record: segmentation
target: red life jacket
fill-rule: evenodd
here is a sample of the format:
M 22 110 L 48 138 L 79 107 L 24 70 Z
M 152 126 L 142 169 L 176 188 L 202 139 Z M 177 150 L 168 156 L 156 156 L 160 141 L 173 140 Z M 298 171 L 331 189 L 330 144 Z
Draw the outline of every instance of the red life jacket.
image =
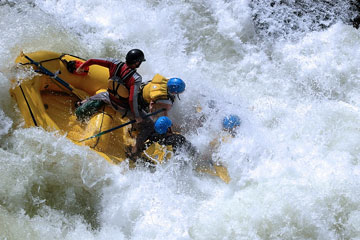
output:
M 108 90 L 110 98 L 112 101 L 121 106 L 128 108 L 129 106 L 128 102 L 130 86 L 129 85 L 129 81 L 136 71 L 135 69 L 132 69 L 127 66 L 124 62 L 120 62 L 117 66 L 117 67 L 113 75 L 109 78 L 108 85 Z

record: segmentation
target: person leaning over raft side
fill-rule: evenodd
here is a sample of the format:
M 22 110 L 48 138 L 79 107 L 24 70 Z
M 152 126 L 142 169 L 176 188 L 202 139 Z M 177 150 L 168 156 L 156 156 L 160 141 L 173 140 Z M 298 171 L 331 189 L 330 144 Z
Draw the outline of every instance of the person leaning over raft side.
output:
M 236 137 L 236 132 L 238 128 L 241 124 L 241 121 L 238 115 L 232 114 L 223 118 L 222 125 L 222 132 L 220 138 L 216 138 L 211 141 L 209 145 L 210 149 L 214 150 L 218 148 L 219 147 L 221 143 L 225 143 L 228 142 L 235 137 Z
M 109 70 L 108 88 L 106 92 L 99 93 L 81 102 L 75 112 L 79 120 L 89 117 L 105 105 L 109 105 L 122 114 L 128 116 L 132 121 L 134 118 L 139 129 L 139 133 L 137 137 L 135 146 L 132 148 L 130 157 L 133 159 L 137 158 L 144 146 L 144 143 L 153 130 L 153 121 L 149 118 L 143 118 L 147 113 L 141 110 L 138 105 L 139 92 L 142 81 L 142 78 L 140 74 L 136 72 L 136 69 L 140 67 L 141 63 L 146 60 L 142 51 L 138 49 L 132 49 L 127 53 L 125 63 L 116 59 L 90 59 L 85 62 L 76 69 L 77 74 L 81 74 L 88 67 L 95 64 L 108 68 Z
M 197 156 L 198 152 L 198 151 L 185 137 L 178 133 L 175 133 L 171 131 L 172 122 L 169 118 L 165 116 L 160 116 L 156 121 L 154 125 L 154 130 L 147 140 L 147 144 L 150 144 L 156 142 L 162 145 L 170 146 L 171 144 L 174 153 L 181 149 L 183 150 L 191 156 Z
M 241 120 L 238 115 L 232 114 L 223 118 L 222 125 L 222 131 L 219 137 L 217 137 L 210 142 L 208 147 L 209 151 L 202 155 L 201 159 L 202 159 L 203 163 L 205 163 L 210 160 L 211 161 L 213 161 L 212 156 L 213 153 L 216 152 L 219 147 L 221 143 L 226 143 L 230 141 L 235 137 L 236 137 L 236 132 L 238 128 L 241 124 Z
M 195 163 L 196 169 L 198 172 L 202 172 L 217 176 L 221 179 L 226 183 L 229 183 L 231 180 L 227 168 L 222 165 L 220 161 L 222 161 L 218 155 L 218 150 L 221 143 L 228 143 L 231 139 L 236 137 L 238 127 L 241 125 L 241 119 L 236 115 L 230 115 L 225 117 L 224 118 L 222 124 L 222 131 L 219 136 L 214 139 L 214 140 L 210 142 L 209 146 L 204 153 L 200 155 Z
M 147 82 L 147 83 L 142 85 L 141 90 L 141 94 L 139 94 L 139 103 L 143 109 L 150 113 L 154 112 L 160 109 L 165 108 L 166 110 L 163 114 L 163 116 L 168 116 L 168 112 L 171 108 L 175 100 L 176 95 L 182 94 L 185 90 L 186 84 L 182 79 L 178 78 L 172 78 L 168 79 L 158 74 L 157 74 L 152 81 Z

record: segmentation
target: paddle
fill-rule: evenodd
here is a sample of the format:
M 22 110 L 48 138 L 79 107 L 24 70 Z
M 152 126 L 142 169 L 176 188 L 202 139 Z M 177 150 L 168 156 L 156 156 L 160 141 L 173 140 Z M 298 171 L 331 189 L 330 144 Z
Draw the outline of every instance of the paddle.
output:
M 37 62 L 26 55 L 25 55 L 22 51 L 21 56 L 24 56 L 28 61 L 29 59 L 30 63 L 38 67 L 42 72 L 43 73 L 50 76 L 50 77 L 54 79 L 68 90 L 75 95 L 81 100 L 85 99 L 87 96 L 88 95 L 84 92 L 80 90 L 76 89 L 68 83 L 49 70 L 41 65 L 41 63 Z
M 214 161 L 210 161 L 210 162 L 214 168 L 218 177 L 224 181 L 224 182 L 228 184 L 229 183 L 231 179 L 228 172 L 227 168 L 221 165 L 217 165 L 219 164 L 212 162 Z
M 113 131 L 117 129 L 121 128 L 125 126 L 136 122 L 136 120 L 132 120 L 128 122 L 115 127 L 101 132 L 97 134 L 82 140 L 81 140 L 77 142 L 81 142 L 89 140 L 93 138 L 98 137 L 105 134 Z M 146 118 L 157 114 L 161 112 L 166 111 L 166 110 L 167 109 L 163 108 L 159 110 L 149 114 L 145 115 L 144 118 Z
M 204 160 L 203 159 L 204 163 L 208 163 L 210 165 L 206 166 L 202 165 L 197 167 L 196 170 L 196 171 L 209 174 L 213 176 L 216 176 L 226 183 L 229 183 L 231 179 L 228 172 L 227 168 L 217 163 L 214 163 L 211 159 L 209 160 Z

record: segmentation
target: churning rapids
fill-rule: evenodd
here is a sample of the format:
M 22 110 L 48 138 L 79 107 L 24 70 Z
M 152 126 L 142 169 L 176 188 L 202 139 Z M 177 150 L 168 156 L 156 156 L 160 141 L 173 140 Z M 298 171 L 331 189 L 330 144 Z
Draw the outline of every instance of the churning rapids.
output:
M 256 239 L 360 239 L 360 61 L 360 30 L 354 27 L 358 11 L 357 1 L 261 0 L 107 0 L 0 0 L 0 215 L 0 239 Z M 202 152 L 209 151 L 208 143 L 220 135 L 222 118 L 229 114 L 238 114 L 243 121 L 234 140 L 221 145 L 215 153 L 228 168 L 232 180 L 228 185 L 217 178 L 198 174 L 190 168 L 189 159 L 181 155 L 151 172 L 145 168 L 128 170 L 126 164 L 114 167 L 85 147 L 75 145 L 63 135 L 38 128 L 23 128 L 24 120 L 9 93 L 10 79 L 22 77 L 28 73 L 16 71 L 14 60 L 21 51 L 30 52 L 41 50 L 69 53 L 85 58 L 100 57 L 112 57 L 123 59 L 127 51 L 137 47 L 144 51 L 147 60 L 139 70 L 145 80 L 149 80 L 156 72 L 169 77 L 177 76 L 186 81 L 187 89 L 171 111 L 171 117 L 181 128 L 182 133 Z M 208 118 L 201 127 L 197 123 L 203 113 Z M 202 114 L 195 111 L 197 106 L 202 106 Z

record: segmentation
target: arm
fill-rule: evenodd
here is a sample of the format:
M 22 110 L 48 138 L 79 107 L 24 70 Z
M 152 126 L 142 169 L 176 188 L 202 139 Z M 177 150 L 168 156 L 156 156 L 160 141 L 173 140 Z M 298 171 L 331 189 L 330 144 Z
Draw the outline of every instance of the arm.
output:
M 140 118 L 141 117 L 139 112 L 138 99 L 138 95 L 140 91 L 141 81 L 142 83 L 142 78 L 139 74 L 135 73 L 133 77 L 134 77 L 134 84 L 131 85 L 129 91 L 130 92 L 129 97 L 129 103 L 131 111 L 134 114 L 135 118 L 141 121 Z
M 159 109 L 165 108 L 166 110 L 163 115 L 166 116 L 168 116 L 168 112 L 169 112 L 172 106 L 172 105 L 171 101 L 167 102 L 167 103 L 159 101 L 153 102 L 155 101 L 151 101 L 150 104 L 149 108 L 150 112 L 153 112 Z
M 78 73 L 83 73 L 85 68 L 90 66 L 93 65 L 99 65 L 108 68 L 110 72 L 111 72 L 113 68 L 116 68 L 116 64 L 120 62 L 119 61 L 114 59 L 89 59 L 77 68 L 76 71 Z

